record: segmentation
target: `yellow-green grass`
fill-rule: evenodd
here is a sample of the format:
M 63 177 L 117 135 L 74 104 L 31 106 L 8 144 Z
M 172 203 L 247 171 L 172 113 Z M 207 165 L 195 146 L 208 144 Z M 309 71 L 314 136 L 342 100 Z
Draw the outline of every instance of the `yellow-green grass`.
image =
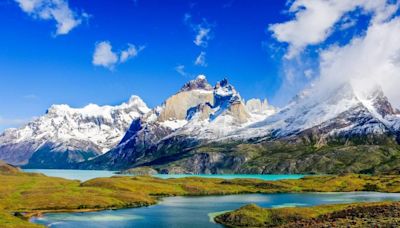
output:
M 364 213 L 378 212 L 384 213 L 383 210 L 389 211 L 394 209 L 399 211 L 400 205 L 398 202 L 376 202 L 372 203 L 358 203 L 346 204 L 324 205 L 309 207 L 281 208 L 262 208 L 254 204 L 247 205 L 233 211 L 227 212 L 219 215 L 214 218 L 215 221 L 229 227 L 304 227 L 305 223 L 309 227 L 323 227 L 314 224 L 320 222 L 324 222 L 324 219 L 329 218 L 333 220 L 334 217 L 338 220 L 345 220 L 345 223 L 351 224 L 360 214 L 359 208 L 364 208 Z M 368 215 L 361 215 L 361 217 L 368 217 Z M 336 217 L 333 213 L 338 213 Z M 372 227 L 377 227 L 372 224 L 371 222 Z M 373 217 L 368 219 L 373 220 Z M 317 220 L 319 217 L 320 221 Z
M 241 179 L 229 180 L 192 177 L 191 178 L 163 179 L 147 176 L 140 176 L 136 177 L 122 176 L 107 178 L 97 178 L 82 183 L 77 181 L 45 176 L 41 174 L 19 173 L 0 173 L 0 212 L 5 216 L 1 217 L 0 224 L 6 224 L 7 218 L 20 219 L 12 215 L 16 212 L 24 212 L 28 216 L 45 212 L 98 210 L 110 208 L 137 207 L 155 204 L 160 197 L 165 196 L 206 195 L 240 194 L 247 193 L 307 192 L 364 191 L 400 192 L 400 176 L 378 176 L 356 175 L 334 176 L 312 176 L 297 180 L 266 181 L 253 179 Z

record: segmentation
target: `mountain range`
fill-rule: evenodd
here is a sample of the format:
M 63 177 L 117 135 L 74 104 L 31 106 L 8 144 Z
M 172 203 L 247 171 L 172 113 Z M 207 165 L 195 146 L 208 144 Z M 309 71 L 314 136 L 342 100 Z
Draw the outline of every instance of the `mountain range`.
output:
M 136 96 L 132 96 L 128 102 L 117 106 L 99 106 L 94 104 L 90 104 L 83 108 L 72 108 L 67 105 L 53 105 L 47 110 L 46 114 L 38 118 L 18 129 L 8 129 L 0 135 L 0 159 L 14 165 L 22 166 L 32 168 L 68 168 L 72 163 L 80 162 L 101 155 L 117 145 L 124 135 L 133 120 L 139 118 L 150 110 L 142 100 Z
M 278 109 L 268 104 L 267 100 L 253 99 L 245 101 L 226 78 L 211 86 L 205 76 L 201 75 L 185 84 L 180 90 L 154 109 L 149 109 L 139 97 L 133 96 L 128 102 L 118 106 L 98 106 L 92 104 L 80 109 L 75 109 L 65 105 L 53 105 L 45 115 L 31 122 L 19 129 L 7 129 L 0 137 L 0 159 L 15 165 L 34 168 L 71 168 L 86 169 L 135 170 L 145 167 L 153 172 L 166 173 L 342 173 L 346 172 L 367 173 L 391 173 L 400 171 L 400 112 L 391 105 L 380 87 L 376 86 L 360 93 L 351 83 L 344 83 L 321 93 L 313 88 L 304 91 L 293 99 L 286 107 Z

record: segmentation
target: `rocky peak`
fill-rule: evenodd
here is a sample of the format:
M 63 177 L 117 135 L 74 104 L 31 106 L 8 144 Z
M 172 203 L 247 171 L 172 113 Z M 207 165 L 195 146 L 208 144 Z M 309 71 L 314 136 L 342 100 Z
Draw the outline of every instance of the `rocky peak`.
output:
M 267 114 L 269 115 L 275 112 L 276 111 L 275 107 L 271 106 L 266 99 L 263 100 L 254 98 L 249 100 L 245 103 L 245 105 L 247 109 L 250 113 L 259 114 Z
M 377 113 L 381 115 L 382 117 L 386 117 L 388 115 L 392 115 L 399 114 L 398 110 L 394 109 L 390 102 L 389 102 L 387 97 L 385 96 L 383 91 L 381 87 L 377 85 L 367 97 L 367 99 L 371 101 L 372 105 L 375 109 Z
M 239 103 L 241 102 L 241 98 L 239 94 L 235 89 L 228 81 L 226 78 L 221 81 L 217 82 L 216 86 L 214 88 L 214 106 L 225 106 L 229 103 L 233 104 L 234 103 Z
M 126 104 L 129 106 L 136 106 L 147 107 L 146 103 L 138 96 L 134 95 L 132 95 L 129 100 Z
M 167 99 L 163 104 L 157 118 L 158 122 L 181 120 L 187 120 L 188 110 L 199 105 L 199 104 L 212 103 L 213 101 L 213 89 L 211 85 L 207 81 L 206 77 L 203 75 L 199 75 L 197 78 L 188 82 L 181 88 L 179 92 L 172 96 Z
M 197 90 L 204 90 L 211 91 L 212 89 L 212 87 L 208 82 L 205 76 L 203 75 L 198 75 L 197 78 L 186 83 L 184 85 L 181 89 L 180 92 L 186 91 Z
M 218 82 L 217 83 L 215 87 L 214 86 L 214 91 L 215 95 L 223 97 L 236 95 L 237 93 L 234 87 L 230 84 L 226 78 Z

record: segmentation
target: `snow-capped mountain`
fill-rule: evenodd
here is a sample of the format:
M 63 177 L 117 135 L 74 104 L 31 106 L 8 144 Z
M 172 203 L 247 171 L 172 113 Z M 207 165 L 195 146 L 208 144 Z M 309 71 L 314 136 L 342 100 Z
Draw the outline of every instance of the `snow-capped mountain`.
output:
M 175 94 L 168 98 L 161 105 L 149 110 L 139 98 L 134 97 L 127 103 L 115 107 L 90 105 L 81 109 L 73 109 L 65 105 L 51 107 L 46 115 L 20 129 L 9 130 L 0 136 L 0 158 L 18 164 L 25 164 L 29 161 L 28 167 L 52 167 L 61 163 L 67 168 L 96 169 L 121 169 L 144 166 L 149 166 L 163 173 L 294 173 L 389 172 L 400 169 L 400 160 L 396 162 L 400 154 L 400 112 L 393 107 L 379 87 L 374 87 L 367 90 L 359 90 L 350 83 L 345 83 L 340 86 L 322 90 L 313 87 L 302 92 L 285 107 L 279 110 L 269 105 L 266 100 L 252 99 L 245 102 L 233 86 L 225 78 L 211 87 L 205 76 L 201 75 L 188 82 Z
M 393 108 L 379 87 L 360 92 L 348 83 L 320 93 L 313 88 L 303 92 L 286 107 L 278 111 L 260 100 L 250 100 L 246 104 L 231 84 L 226 80 L 219 81 L 212 89 L 203 77 L 199 77 L 184 86 L 180 91 L 164 103 L 133 123 L 121 143 L 111 151 L 90 161 L 81 164 L 80 168 L 115 168 L 120 169 L 141 166 L 150 166 L 163 173 L 222 173 L 226 172 L 249 173 L 297 173 L 320 172 L 328 173 L 349 172 L 373 172 L 370 170 L 392 170 L 397 164 L 388 165 L 399 150 L 400 122 L 399 112 Z
M 318 130 L 320 137 L 350 136 L 374 134 L 384 134 L 397 131 L 396 127 L 400 119 L 399 112 L 393 108 L 387 98 L 383 93 L 380 87 L 375 87 L 362 93 L 356 92 L 350 83 L 346 83 L 330 92 L 322 95 L 316 94 L 308 91 L 299 96 L 285 108 L 276 114 L 266 119 L 239 130 L 232 135 L 232 137 L 247 138 L 264 138 L 275 139 L 285 137 L 293 136 L 310 129 Z
M 141 118 L 133 122 L 130 128 L 119 145 L 108 153 L 84 164 L 80 167 L 87 168 L 118 168 L 130 166 L 134 163 L 150 161 L 156 157 L 161 157 L 162 153 L 153 152 L 159 147 L 182 147 L 182 145 L 194 145 L 200 142 L 208 142 L 216 140 L 234 131 L 250 124 L 261 120 L 274 113 L 275 109 L 264 101 L 253 99 L 246 105 L 234 87 L 225 79 L 219 82 L 213 87 L 207 82 L 205 75 L 200 75 L 195 79 L 188 82 L 175 94 L 169 98 L 161 105 L 155 108 Z
M 9 129 L 0 135 L 0 159 L 15 165 L 26 165 L 30 167 L 61 167 L 66 164 L 85 160 L 103 153 L 109 150 L 118 144 L 134 119 L 139 118 L 150 110 L 142 100 L 137 96 L 132 96 L 129 101 L 117 106 L 99 106 L 94 104 L 90 104 L 82 108 L 72 108 L 67 105 L 53 105 L 47 110 L 46 114 L 38 118 L 18 129 Z

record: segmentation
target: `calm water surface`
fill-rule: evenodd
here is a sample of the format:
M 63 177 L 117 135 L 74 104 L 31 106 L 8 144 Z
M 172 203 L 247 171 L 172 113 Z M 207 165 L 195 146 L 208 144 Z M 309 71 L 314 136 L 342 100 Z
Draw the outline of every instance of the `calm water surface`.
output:
M 65 178 L 66 179 L 74 179 L 84 181 L 95 178 L 100 177 L 109 177 L 117 175 L 115 171 L 93 170 L 74 170 L 52 169 L 24 169 L 25 172 L 29 172 L 42 173 L 48 176 Z M 197 176 L 195 177 L 214 178 L 232 179 L 239 178 L 252 178 L 266 180 L 270 180 L 293 179 L 298 179 L 304 177 L 304 175 L 244 175 L 240 174 L 228 175 L 197 175 L 175 174 L 159 174 L 154 176 L 165 179 L 170 178 L 179 178 Z
M 129 227 L 142 228 L 154 227 L 167 228 L 174 227 L 172 228 L 223 227 L 212 222 L 212 216 L 218 212 L 232 210 L 249 203 L 256 203 L 258 206 L 275 208 L 280 207 L 300 207 L 325 204 L 361 202 L 388 201 L 396 201 L 400 200 L 400 194 L 392 193 L 384 193 L 362 192 L 360 193 L 307 193 L 285 194 L 255 194 L 220 196 L 188 197 L 172 197 L 164 198 L 159 204 L 148 207 L 116 210 L 109 210 L 97 212 L 73 213 L 51 213 L 39 218 L 32 218 L 32 222 L 45 225 L 52 227 L 69 228 L 84 227 L 90 227 L 101 228 L 105 227 L 116 228 Z

